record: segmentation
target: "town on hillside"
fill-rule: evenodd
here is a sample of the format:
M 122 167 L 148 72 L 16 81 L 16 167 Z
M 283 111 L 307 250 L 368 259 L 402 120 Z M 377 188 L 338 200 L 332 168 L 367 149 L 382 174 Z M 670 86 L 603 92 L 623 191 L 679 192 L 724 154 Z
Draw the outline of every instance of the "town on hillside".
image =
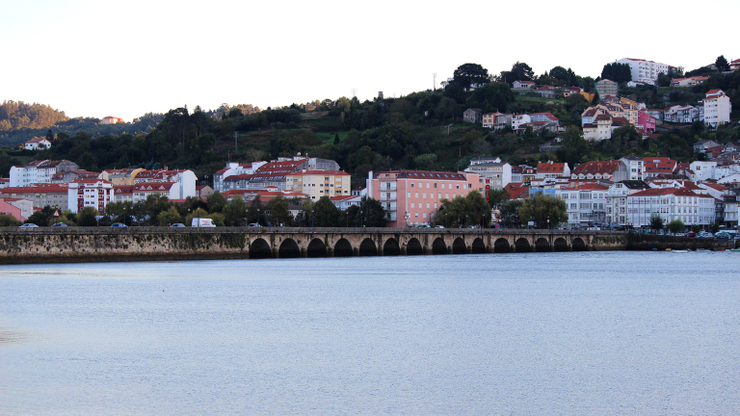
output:
M 740 143 L 706 139 L 693 143 L 694 161 L 678 161 L 666 156 L 629 157 L 581 162 L 541 159 L 535 163 L 509 163 L 505 154 L 472 157 L 456 170 L 424 169 L 422 162 L 414 168 L 349 169 L 333 159 L 299 154 L 249 162 L 228 162 L 220 169 L 196 175 L 194 169 L 138 168 L 87 170 L 71 160 L 42 159 L 10 167 L 8 178 L 0 178 L 0 205 L 4 214 L 18 223 L 41 225 L 150 225 L 195 224 L 193 218 L 212 218 L 214 224 L 231 226 L 254 225 L 433 227 L 534 227 L 636 229 L 671 227 L 678 232 L 693 229 L 737 229 L 740 188 Z M 494 134 L 504 131 L 519 136 L 548 132 L 555 137 L 539 147 L 545 156 L 576 146 L 579 140 L 592 143 L 607 142 L 625 129 L 647 141 L 662 126 L 681 123 L 715 130 L 731 123 L 732 105 L 730 95 L 721 89 L 709 89 L 695 105 L 674 105 L 663 108 L 648 107 L 645 103 L 620 95 L 620 83 L 604 78 L 595 81 L 593 93 L 577 86 L 536 85 L 534 81 L 514 80 L 510 89 L 515 95 L 534 94 L 548 100 L 581 95 L 589 105 L 580 114 L 580 127 L 563 123 L 551 112 L 500 112 L 471 107 L 462 112 L 462 121 Z M 630 87 L 667 83 L 673 88 L 690 88 L 708 81 L 708 76 L 664 78 L 674 72 L 670 66 L 646 60 L 625 58 L 614 64 L 628 72 Z M 42 152 L 55 146 L 53 136 L 25 141 L 24 150 Z M 484 88 L 484 84 L 470 81 L 465 89 Z M 740 60 L 728 62 L 729 70 L 737 70 Z M 533 209 L 534 204 L 549 204 L 547 210 Z M 121 120 L 108 116 L 102 123 L 117 123 Z M 353 177 L 348 171 L 363 172 Z

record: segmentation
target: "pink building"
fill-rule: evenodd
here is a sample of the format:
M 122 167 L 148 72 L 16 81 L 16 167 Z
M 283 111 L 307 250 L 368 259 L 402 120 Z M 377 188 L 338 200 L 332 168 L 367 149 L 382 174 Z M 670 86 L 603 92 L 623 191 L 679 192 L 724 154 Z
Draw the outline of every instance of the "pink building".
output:
M 475 190 L 483 193 L 484 185 L 478 174 L 465 172 L 411 171 L 383 171 L 373 175 L 371 171 L 367 181 L 368 195 L 372 198 L 380 201 L 386 213 L 387 226 L 392 227 L 414 226 L 431 222 L 440 206 L 442 199 L 452 200 L 457 196 L 466 197 L 470 191 Z
M 656 121 L 655 117 L 648 113 L 644 111 L 640 110 L 638 113 L 638 125 L 643 127 L 645 133 L 654 133 L 655 129 Z
M 22 216 L 22 212 L 21 208 L 12 205 L 4 200 L 5 199 L 0 198 L 0 214 L 5 214 L 13 216 L 17 220 L 22 222 L 27 219 Z

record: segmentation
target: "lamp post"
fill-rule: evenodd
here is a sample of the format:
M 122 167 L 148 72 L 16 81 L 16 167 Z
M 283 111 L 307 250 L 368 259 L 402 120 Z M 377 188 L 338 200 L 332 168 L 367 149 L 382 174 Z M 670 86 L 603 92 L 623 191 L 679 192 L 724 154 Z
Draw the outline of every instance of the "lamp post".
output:
M 258 206 L 257 211 L 257 220 L 256 222 L 261 225 L 260 216 L 260 209 Z
M 361 226 L 364 227 L 365 227 L 364 222 L 364 212 L 362 208 L 360 211 L 361 222 Z

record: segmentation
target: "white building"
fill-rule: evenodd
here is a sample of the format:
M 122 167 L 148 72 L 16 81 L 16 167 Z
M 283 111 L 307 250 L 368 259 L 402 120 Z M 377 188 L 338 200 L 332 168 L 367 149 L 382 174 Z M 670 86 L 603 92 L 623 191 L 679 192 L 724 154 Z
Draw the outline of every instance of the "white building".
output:
M 218 171 L 213 175 L 214 192 L 222 193 L 230 189 L 225 188 L 224 180 L 230 176 L 246 174 L 250 175 L 255 173 L 256 170 L 263 165 L 267 163 L 266 161 L 257 161 L 259 162 L 246 163 L 242 164 L 233 162 L 229 162 L 225 168 Z
M 729 123 L 730 119 L 731 107 L 730 99 L 722 90 L 714 89 L 707 92 L 704 101 L 704 121 L 705 125 L 715 128 L 722 124 Z
M 646 84 L 655 85 L 658 77 L 660 73 L 667 74 L 669 70 L 669 65 L 641 59 L 624 58 L 617 61 L 617 63 L 626 64 L 630 65 L 632 81 L 646 83 Z
M 471 165 L 465 171 L 479 174 L 480 185 L 482 183 L 484 189 L 502 189 L 512 181 L 512 168 L 510 164 L 506 163 L 502 163 L 500 158 L 475 158 L 471 160 Z
M 52 179 L 55 174 L 71 170 L 78 170 L 79 166 L 72 162 L 65 160 L 57 161 L 45 160 L 33 161 L 21 166 L 12 166 L 9 172 L 10 180 L 9 187 L 26 187 L 34 184 L 47 183 L 52 183 Z
M 555 191 L 555 196 L 564 200 L 566 204 L 569 225 L 577 227 L 606 224 L 607 187 L 594 183 L 585 184 L 573 187 L 562 187 Z
M 139 172 L 134 179 L 134 185 L 157 183 L 170 183 L 174 184 L 168 190 L 167 195 L 170 200 L 178 200 L 197 196 L 196 184 L 197 178 L 195 174 L 190 170 L 147 170 Z M 134 196 L 134 201 L 138 201 L 137 197 L 135 191 Z
M 700 120 L 700 110 L 694 106 L 686 105 L 687 106 L 679 105 L 674 105 L 664 110 L 663 117 L 663 121 L 678 123 L 692 123 Z
M 527 114 L 517 114 L 512 116 L 511 121 L 511 127 L 515 130 L 520 129 L 523 124 L 527 124 L 531 122 L 531 117 Z
M 715 198 L 708 195 L 699 195 L 687 189 L 669 187 L 671 188 L 652 188 L 627 196 L 627 223 L 634 226 L 649 226 L 654 215 L 659 215 L 665 224 L 678 219 L 688 226 L 695 225 L 706 226 L 715 221 Z
M 627 224 L 627 197 L 634 193 L 642 191 L 648 188 L 647 184 L 641 181 L 632 180 L 614 183 L 610 186 L 607 192 L 606 201 L 606 223 L 609 225 L 623 225 Z
M 45 138 L 34 138 L 29 140 L 24 143 L 24 148 L 27 150 L 32 150 L 47 149 L 51 147 L 51 143 Z
M 102 212 L 109 203 L 114 202 L 114 190 L 111 182 L 101 179 L 77 179 L 68 184 L 68 197 L 67 201 L 69 210 L 74 213 L 79 213 L 83 208 L 88 207 L 94 208 L 97 212 Z

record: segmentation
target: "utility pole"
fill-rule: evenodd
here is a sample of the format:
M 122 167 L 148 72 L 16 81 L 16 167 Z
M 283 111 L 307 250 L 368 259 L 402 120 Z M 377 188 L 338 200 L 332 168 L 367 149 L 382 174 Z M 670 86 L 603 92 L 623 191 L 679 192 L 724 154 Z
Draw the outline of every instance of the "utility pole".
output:
M 235 155 L 237 154 L 237 141 L 238 133 L 236 130 L 234 133 Z

